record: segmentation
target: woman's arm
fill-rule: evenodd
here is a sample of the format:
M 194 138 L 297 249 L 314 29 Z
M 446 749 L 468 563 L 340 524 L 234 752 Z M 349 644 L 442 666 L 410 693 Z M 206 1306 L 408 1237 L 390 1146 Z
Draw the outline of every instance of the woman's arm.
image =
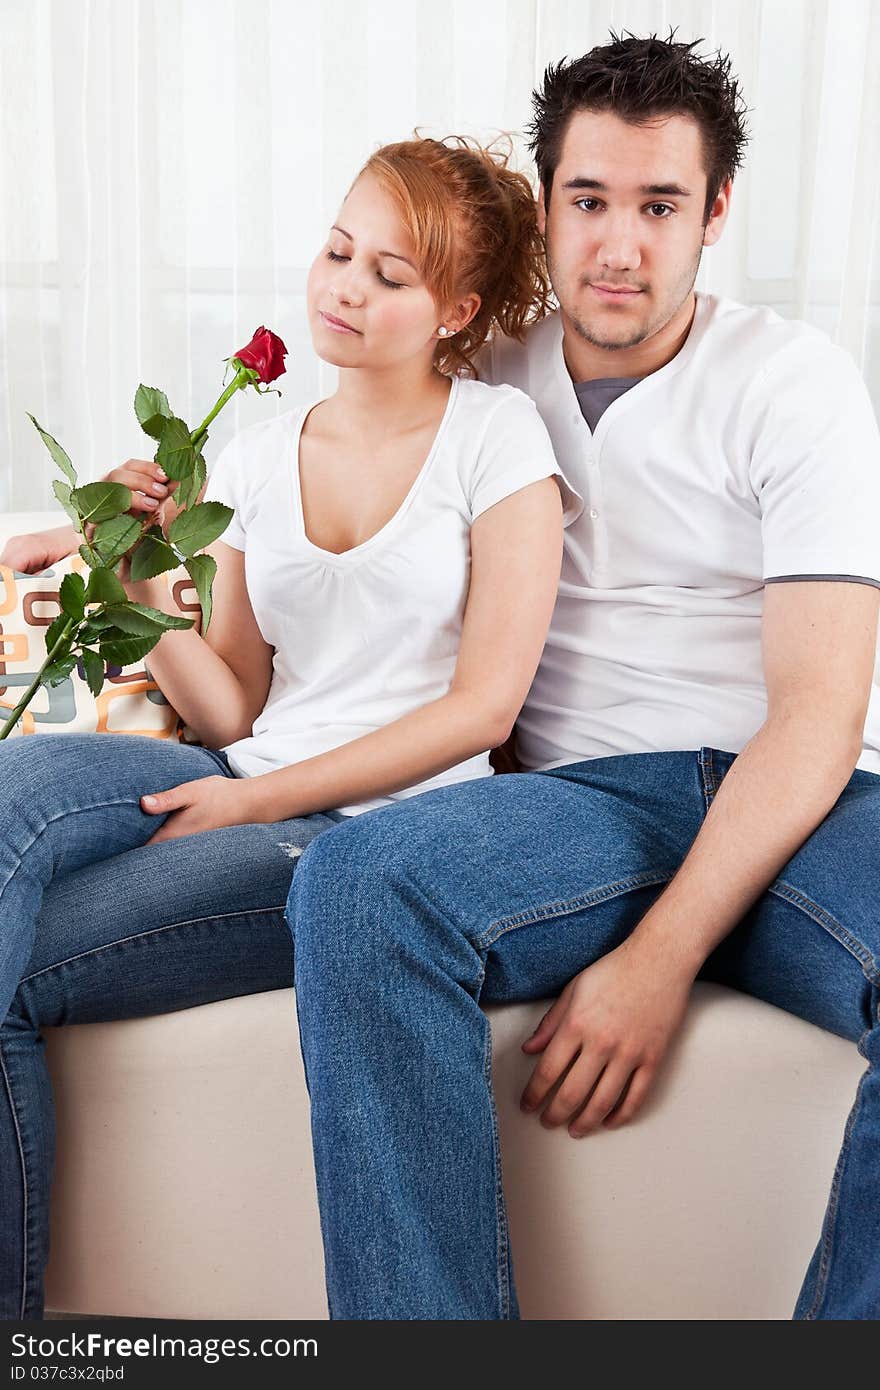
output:
M 562 508 L 559 487 L 551 477 L 525 487 L 484 512 L 471 527 L 471 580 L 456 668 L 449 692 L 381 729 L 289 767 L 232 783 L 222 777 L 203 779 L 157 795 L 143 805 L 154 814 L 174 813 L 153 839 L 171 838 L 226 824 L 279 821 L 379 797 L 423 781 L 506 740 L 527 694 L 541 655 L 556 596 L 562 553 Z
M 219 565 L 213 587 L 213 613 L 205 639 L 194 629 L 166 631 L 148 656 L 149 672 L 167 699 L 204 744 L 217 749 L 250 734 L 255 719 L 265 705 L 271 683 L 273 648 L 264 641 L 253 614 L 245 582 L 244 552 L 219 541 L 207 549 Z M 126 590 L 132 600 L 173 614 L 177 611 L 163 577 L 136 583 L 126 581 Z

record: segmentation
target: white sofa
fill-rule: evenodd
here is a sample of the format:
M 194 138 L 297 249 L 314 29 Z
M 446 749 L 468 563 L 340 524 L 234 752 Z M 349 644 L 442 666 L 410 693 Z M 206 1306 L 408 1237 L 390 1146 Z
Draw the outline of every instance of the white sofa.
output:
M 696 985 L 685 1028 L 641 1117 L 625 1128 L 576 1141 L 520 1113 L 517 1100 L 532 1065 L 519 1048 L 546 1006 L 539 1003 L 489 1008 L 495 1051 L 495 1080 L 516 1275 L 523 1317 L 543 1319 L 787 1319 L 817 1236 L 847 1112 L 864 1063 L 853 1045 L 755 1000 L 711 984 Z M 300 1058 L 293 991 L 281 990 L 145 1020 L 48 1030 L 47 1040 L 58 1105 L 58 1155 L 47 1307 L 84 1313 L 176 1317 L 325 1318 L 321 1246 L 310 1149 L 308 1100 Z
M 702 982 L 694 990 L 687 1021 L 648 1106 L 630 1127 L 576 1141 L 521 1114 L 517 1099 L 533 1064 L 519 1049 L 547 1006 L 544 1002 L 491 1008 L 496 1086 L 515 1269 L 523 1317 L 537 1319 L 787 1319 L 818 1233 L 845 1121 L 864 1063 L 853 1045 L 755 1000 Z M 58 1149 L 46 1308 L 86 1314 L 235 1318 L 319 1318 L 327 1315 L 305 1091 L 292 990 L 225 1001 L 153 1019 L 48 1030 L 47 1045 L 58 1106 Z M 45 515 L 0 515 L 0 537 L 48 523 Z

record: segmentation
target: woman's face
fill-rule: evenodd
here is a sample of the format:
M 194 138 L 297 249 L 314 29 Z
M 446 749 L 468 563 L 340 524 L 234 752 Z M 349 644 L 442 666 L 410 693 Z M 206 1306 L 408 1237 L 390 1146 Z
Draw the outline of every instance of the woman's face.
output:
M 411 360 L 422 353 L 429 365 L 437 342 L 438 310 L 416 266 L 414 248 L 392 200 L 369 171 L 360 176 L 345 199 L 327 241 L 310 268 L 307 287 L 308 320 L 316 353 L 324 360 L 340 367 L 388 368 Z

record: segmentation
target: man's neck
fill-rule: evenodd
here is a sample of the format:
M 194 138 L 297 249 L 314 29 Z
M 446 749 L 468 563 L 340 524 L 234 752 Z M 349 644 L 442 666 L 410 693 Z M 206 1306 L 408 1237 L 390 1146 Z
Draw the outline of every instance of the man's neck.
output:
M 573 382 L 577 383 L 608 378 L 641 378 L 658 370 L 674 358 L 683 346 L 690 332 L 696 307 L 695 293 L 691 291 L 684 303 L 663 328 L 632 348 L 614 349 L 601 348 L 586 341 L 576 330 L 564 311 L 560 310 L 563 327 L 563 353 L 566 367 Z

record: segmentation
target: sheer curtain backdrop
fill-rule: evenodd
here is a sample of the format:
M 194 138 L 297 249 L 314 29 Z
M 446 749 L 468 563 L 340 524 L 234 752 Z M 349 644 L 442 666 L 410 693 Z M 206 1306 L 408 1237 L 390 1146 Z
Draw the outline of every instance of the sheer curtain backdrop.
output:
M 236 427 L 329 389 L 333 381 L 312 354 L 304 312 L 305 274 L 354 171 L 377 143 L 407 137 L 417 124 L 428 134 L 520 132 L 528 119 L 531 91 L 547 63 L 605 41 L 610 27 L 704 39 L 699 51 L 727 50 L 745 88 L 753 140 L 734 191 L 730 220 L 720 244 L 704 253 L 698 286 L 815 322 L 853 353 L 880 409 L 880 5 L 877 0 L 680 0 L 332 0 L 248 0 L 0 0 L 0 511 L 49 505 L 54 471 L 26 415 L 31 412 L 64 443 L 84 479 L 147 450 L 131 408 L 138 381 L 163 386 L 176 410 L 195 422 L 216 397 L 225 359 L 263 322 L 280 332 L 291 351 L 283 398 L 242 399 L 220 417 L 208 448 L 209 462 Z

